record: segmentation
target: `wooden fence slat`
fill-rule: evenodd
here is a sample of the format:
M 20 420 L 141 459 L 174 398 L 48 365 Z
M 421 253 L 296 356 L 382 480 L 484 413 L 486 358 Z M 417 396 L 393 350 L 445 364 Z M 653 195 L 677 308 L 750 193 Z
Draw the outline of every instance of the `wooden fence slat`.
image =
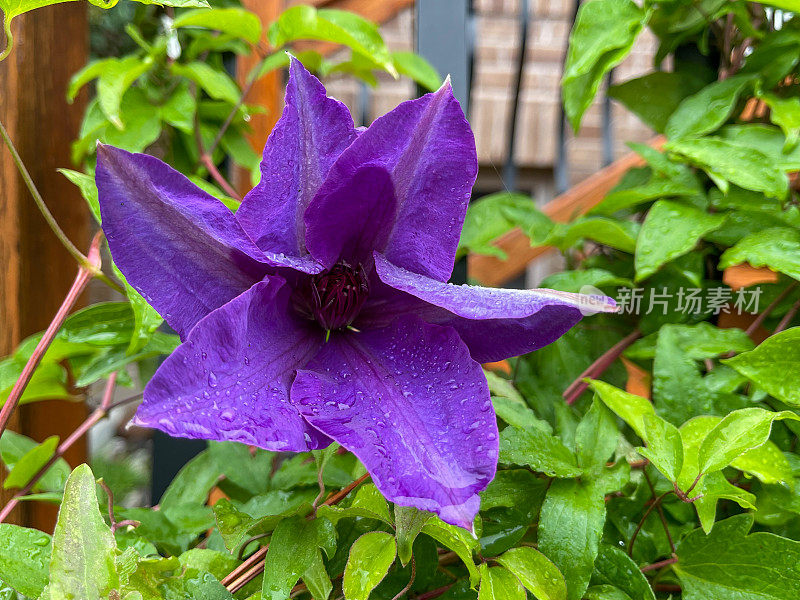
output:
M 542 211 L 555 222 L 568 222 L 587 212 L 601 201 L 629 169 L 646 164 L 638 154 L 631 152 L 591 176 L 543 206 Z M 521 275 L 532 260 L 555 249 L 545 246 L 531 247 L 529 238 L 518 228 L 507 233 L 493 243 L 507 253 L 507 260 L 501 260 L 493 256 L 473 255 L 468 256 L 468 277 L 483 285 L 498 286 Z M 660 148 L 665 141 L 664 136 L 657 136 L 647 143 L 653 147 Z
M 72 105 L 66 105 L 65 94 L 70 76 L 88 62 L 87 3 L 80 2 L 45 7 L 16 18 L 13 23 L 15 46 L 8 58 L 0 64 L 0 115 L 50 209 L 67 234 L 80 249 L 87 248 L 90 236 L 88 211 L 76 187 L 55 171 L 57 167 L 71 167 L 70 144 L 76 138 L 85 105 L 85 94 Z M 0 323 L 0 356 L 9 354 L 25 336 L 45 328 L 56 312 L 76 274 L 77 266 L 46 225 L 18 174 L 5 147 L 0 145 Z M 47 435 L 55 434 L 65 438 L 86 416 L 85 404 L 52 401 L 24 406 L 16 426 L 39 441 Z M 24 520 L 29 524 L 47 530 L 52 529 L 55 519 L 55 507 L 31 502 Z M 77 443 L 65 457 L 73 466 L 86 460 L 86 443 Z

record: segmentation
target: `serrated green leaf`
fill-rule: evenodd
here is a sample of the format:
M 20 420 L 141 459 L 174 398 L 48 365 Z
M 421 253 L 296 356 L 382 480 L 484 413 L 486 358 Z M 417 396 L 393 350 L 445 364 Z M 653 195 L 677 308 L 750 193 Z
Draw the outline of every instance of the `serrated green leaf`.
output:
M 646 414 L 644 418 L 644 429 L 646 448 L 638 448 L 637 451 L 644 456 L 670 481 L 677 481 L 683 464 L 683 446 L 680 432 L 670 423 L 654 414 Z
M 347 600 L 367 600 L 371 592 L 385 577 L 396 556 L 396 542 L 393 536 L 384 532 L 374 531 L 363 535 L 357 539 L 351 548 L 343 580 L 343 592 Z
M 636 281 L 641 281 L 654 273 L 666 263 L 690 252 L 704 235 L 721 227 L 725 220 L 725 215 L 713 215 L 681 203 L 665 200 L 659 200 L 652 207 L 648 213 L 636 240 L 635 257 Z
M 292 589 L 300 577 L 312 566 L 319 553 L 316 530 L 318 523 L 297 517 L 282 520 L 274 530 L 266 558 L 262 591 L 262 597 L 274 600 L 288 600 Z
M 480 578 L 478 570 L 473 559 L 473 551 L 478 545 L 478 541 L 463 529 L 443 522 L 438 517 L 434 516 L 423 526 L 422 532 L 457 554 L 469 571 L 470 586 L 474 589 Z
M 768 338 L 752 351 L 745 352 L 723 362 L 749 379 L 766 392 L 786 403 L 795 406 L 800 406 L 800 328 L 796 327 L 779 333 Z
M 571 35 L 562 84 L 566 114 L 574 130 L 578 130 L 584 113 L 594 99 L 603 77 L 612 68 L 626 57 L 646 20 L 647 14 L 634 3 L 629 0 L 593 0 L 584 4 L 580 7 Z
M 96 492 L 96 483 L 91 469 L 85 463 L 74 470 L 67 481 L 53 537 L 53 547 L 50 565 L 49 600 L 72 600 L 78 598 L 89 600 L 98 600 L 109 597 L 114 591 L 119 589 L 119 579 L 116 569 L 116 544 L 113 535 L 100 514 Z
M 40 444 L 29 450 L 23 455 L 10 471 L 3 484 L 3 489 L 23 488 L 33 477 L 53 456 L 58 445 L 59 440 L 59 436 L 50 436 Z
M 411 558 L 413 545 L 416 538 L 422 530 L 427 521 L 432 517 L 431 513 L 419 510 L 413 507 L 407 507 L 395 505 L 394 509 L 396 529 L 397 547 L 397 553 L 402 565 L 405 566 Z
M 234 7 L 230 8 L 213 8 L 209 10 L 200 9 L 182 13 L 173 21 L 172 26 L 177 29 L 183 27 L 199 27 L 219 31 L 223 33 L 244 39 L 255 45 L 261 39 L 262 25 L 257 15 L 243 8 Z
M 584 471 L 578 466 L 575 456 L 558 438 L 539 429 L 525 429 L 509 426 L 500 433 L 500 447 L 499 462 L 507 464 L 524 465 L 553 477 L 577 477 Z
M 35 529 L 30 529 L 7 523 L 0 523 L 0 580 L 29 598 L 38 598 L 49 581 L 49 567 L 51 551 L 51 537 L 47 534 Z
M 608 91 L 609 96 L 621 102 L 645 123 L 659 133 L 663 133 L 669 118 L 685 98 L 700 90 L 704 83 L 701 78 L 682 72 L 673 72 L 657 71 L 652 73 L 611 86 Z
M 624 592 L 632 600 L 655 600 L 655 595 L 648 581 L 635 562 L 620 548 L 604 543 L 600 547 L 594 567 L 595 568 L 592 578 L 592 584 L 599 584 L 612 585 Z
M 706 171 L 725 193 L 724 183 L 729 182 L 746 189 L 763 192 L 768 195 L 780 199 L 784 199 L 788 191 L 788 179 L 779 165 L 770 157 L 754 147 L 716 137 L 709 137 L 671 141 L 664 145 L 665 149 L 683 156 Z
M 739 515 L 717 523 L 712 532 L 707 535 L 701 530 L 695 530 L 680 543 L 677 550 L 679 560 L 674 569 L 680 580 L 684 600 L 706 600 L 710 598 L 746 600 L 790 600 L 800 596 L 800 543 L 764 531 L 747 535 L 753 521 L 752 515 Z
M 421 56 L 412 52 L 392 52 L 391 56 L 394 66 L 399 74 L 404 75 L 410 78 L 421 86 L 429 91 L 435 91 L 441 86 L 443 81 L 441 76 L 435 68 L 426 60 Z
M 614 416 L 602 402 L 595 399 L 587 413 L 577 426 L 575 434 L 575 449 L 578 465 L 587 472 L 593 472 L 603 468 L 617 446 L 619 434 Z
M 723 269 L 728 267 L 746 262 L 755 267 L 766 267 L 785 274 L 796 279 L 800 279 L 800 232 L 795 229 L 785 228 L 771 228 L 748 235 L 731 248 L 725 251 L 720 258 L 719 268 Z
M 480 569 L 481 581 L 478 596 L 478 600 L 525 600 L 526 594 L 524 589 L 517 578 L 508 570 L 502 567 L 490 567 L 485 563 L 480 565 Z
M 541 510 L 539 526 L 539 550 L 556 565 L 564 576 L 568 591 L 567 596 L 568 600 L 579 600 L 588 586 L 594 563 L 597 554 L 605 520 L 605 507 L 602 490 L 573 479 L 553 480 Z
M 696 137 L 712 132 L 724 124 L 735 108 L 740 95 L 754 78 L 748 75 L 737 75 L 708 85 L 698 92 L 683 100 L 671 116 L 664 130 L 668 138 L 673 139 Z
M 185 77 L 198 85 L 212 98 L 225 101 L 231 104 L 237 104 L 241 95 L 239 88 L 230 76 L 225 73 L 214 68 L 208 64 L 200 62 L 194 62 L 183 64 L 175 62 L 170 67 L 173 74 L 180 77 Z
M 775 420 L 788 419 L 800 420 L 795 414 L 789 411 L 774 412 L 755 407 L 734 411 L 726 416 L 708 433 L 700 446 L 698 464 L 700 472 L 705 473 L 722 469 L 729 465 L 732 461 L 746 452 L 762 445 L 769 439 L 772 425 Z
M 495 559 L 500 564 L 510 571 L 523 585 L 529 591 L 539 600 L 567 600 L 567 590 L 563 575 L 553 563 L 543 554 L 532 547 L 522 546 L 509 550 Z

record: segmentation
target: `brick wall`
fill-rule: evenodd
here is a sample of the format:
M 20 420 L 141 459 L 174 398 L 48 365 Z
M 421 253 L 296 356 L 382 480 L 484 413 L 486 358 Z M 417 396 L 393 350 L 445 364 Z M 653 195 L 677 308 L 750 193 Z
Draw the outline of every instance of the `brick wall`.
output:
M 552 185 L 548 185 L 555 159 L 558 133 L 558 116 L 559 88 L 564 50 L 571 23 L 572 0 L 531 0 L 526 61 L 518 113 L 515 159 L 522 171 L 521 184 L 535 192 L 540 203 L 552 194 Z M 519 42 L 519 0 L 475 0 L 476 26 L 474 77 L 471 94 L 471 121 L 476 137 L 479 159 L 490 179 L 494 169 L 501 170 L 506 158 L 508 126 Z M 326 82 L 330 93 L 347 102 L 357 119 L 365 103 L 367 122 L 414 95 L 414 85 L 407 80 L 395 81 L 387 76 L 381 76 L 381 85 L 364 96 L 360 85 L 350 80 L 332 78 Z M 570 182 L 576 183 L 602 167 L 601 99 L 597 99 L 586 113 L 582 129 L 578 137 L 570 134 L 568 144 Z M 627 152 L 625 141 L 643 141 L 653 134 L 621 106 L 614 103 L 612 121 L 615 156 Z M 650 71 L 655 44 L 652 35 L 646 32 L 640 38 L 630 55 L 615 71 L 615 81 L 622 81 Z M 384 38 L 392 50 L 412 50 L 414 40 L 413 10 L 406 10 L 382 27 Z M 494 184 L 487 181 L 480 187 L 489 188 Z

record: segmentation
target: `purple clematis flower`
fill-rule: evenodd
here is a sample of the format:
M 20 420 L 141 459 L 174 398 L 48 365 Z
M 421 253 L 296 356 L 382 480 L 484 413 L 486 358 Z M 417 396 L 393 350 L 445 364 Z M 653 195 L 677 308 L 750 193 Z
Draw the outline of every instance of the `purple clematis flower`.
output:
M 448 284 L 469 197 L 478 169 L 473 135 L 448 82 L 439 91 L 402 104 L 364 130 L 356 129 L 345 105 L 327 96 L 322 84 L 293 58 L 283 113 L 264 149 L 260 181 L 235 213 L 158 159 L 102 145 L 98 148 L 97 182 L 104 229 L 116 264 L 129 281 L 181 336 L 183 342 L 149 381 L 134 422 L 181 437 L 237 441 L 275 451 L 304 451 L 326 447 L 333 439 L 361 459 L 381 492 L 393 502 L 435 512 L 446 522 L 470 529 L 479 507 L 479 494 L 494 477 L 498 455 L 498 429 L 481 363 L 530 352 L 554 341 L 589 312 L 612 310 L 614 302 L 548 290 L 501 290 Z

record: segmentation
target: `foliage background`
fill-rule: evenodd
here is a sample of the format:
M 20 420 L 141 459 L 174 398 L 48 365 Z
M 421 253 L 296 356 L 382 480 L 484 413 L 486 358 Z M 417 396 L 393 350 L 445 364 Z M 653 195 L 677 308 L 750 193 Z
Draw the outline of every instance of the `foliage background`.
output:
M 607 71 L 623 58 L 644 26 L 659 37 L 658 68 L 669 58 L 673 67 L 613 86 L 611 94 L 667 139 L 663 147 L 634 146 L 648 165 L 632 170 L 591 213 L 568 224 L 553 223 L 520 194 L 498 194 L 472 204 L 460 252 L 497 253 L 490 241 L 513 225 L 524 228 L 533 243 L 558 246 L 571 267 L 543 285 L 571 292 L 590 285 L 612 294 L 621 286 L 674 294 L 665 312 L 592 317 L 548 347 L 487 373 L 501 429 L 501 469 L 484 494 L 474 536 L 426 513 L 387 504 L 353 456 L 336 449 L 289 457 L 229 443 L 214 443 L 182 470 L 154 509 L 120 507 L 85 465 L 70 473 L 54 437 L 40 444 L 7 431 L 0 440 L 0 457 L 9 471 L 4 486 L 23 490 L 20 499 L 61 503 L 59 521 L 53 535 L 0 523 L 0 575 L 8 598 L 282 598 L 449 598 L 571 600 L 709 599 L 794 599 L 800 595 L 800 506 L 797 493 L 800 330 L 797 326 L 800 237 L 795 173 L 800 170 L 800 95 L 798 89 L 800 30 L 795 16 L 776 27 L 775 9 L 798 9 L 793 0 L 771 2 L 591 0 L 582 6 L 574 27 L 563 80 L 566 113 L 576 129 Z M 264 57 L 257 73 L 286 64 L 282 48 L 297 39 L 327 37 L 352 49 L 351 58 L 335 65 L 312 53 L 299 57 L 320 74 L 343 73 L 370 81 L 376 69 L 409 76 L 434 89 L 439 77 L 413 55 L 390 55 L 373 24 L 298 6 L 269 26 L 269 50 L 258 44 L 262 25 L 232 3 L 192 12 L 128 4 L 114 8 L 131 41 L 103 35 L 104 53 L 73 78 L 68 97 L 84 85 L 96 86 L 73 156 L 83 170 L 64 170 L 98 215 L 92 175 L 94 140 L 160 155 L 235 210 L 238 203 L 223 174 L 231 162 L 253 170 L 258 158 L 243 140 L 251 108 L 224 68 L 233 55 L 256 51 Z M 129 301 L 94 305 L 66 319 L 20 399 L 69 398 L 93 382 L 130 385 L 130 370 L 146 381 L 156 358 L 174 350 L 176 337 L 159 329 L 161 318 L 116 273 Z M 677 303 L 677 289 L 724 287 L 723 272 L 743 263 L 765 268 L 760 316 L 741 327 L 725 327 L 725 312 L 686 313 Z M 27 340 L 0 365 L 0 388 L 7 397 L 42 335 Z M 648 398 L 625 391 L 635 365 L 644 376 Z M 0 2 L 6 19 L 47 2 Z M 102 418 L 114 406 L 105 402 L 94 414 Z M 226 496 L 209 507 L 212 489 Z

